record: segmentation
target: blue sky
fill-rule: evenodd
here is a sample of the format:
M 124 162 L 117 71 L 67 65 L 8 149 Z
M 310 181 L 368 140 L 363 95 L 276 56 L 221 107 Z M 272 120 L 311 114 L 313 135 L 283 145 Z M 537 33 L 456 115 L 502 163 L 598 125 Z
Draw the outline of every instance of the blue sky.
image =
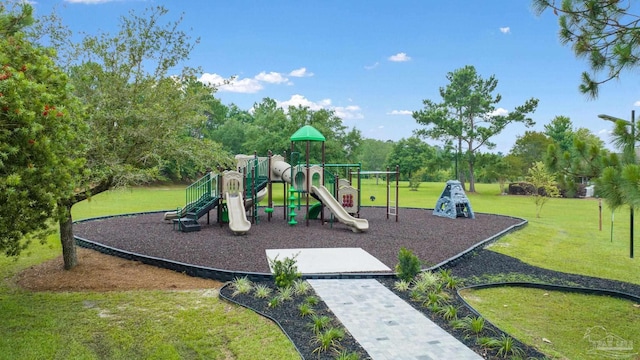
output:
M 211 1 L 205 0 L 166 1 L 162 0 L 40 0 L 33 2 L 37 15 L 48 14 L 54 6 L 65 24 L 75 32 L 95 33 L 100 30 L 116 34 L 119 18 L 132 10 L 139 12 L 150 6 L 162 5 L 169 9 L 168 18 L 175 19 L 184 14 L 183 29 L 202 42 L 194 49 L 188 65 L 203 68 L 202 80 L 217 83 L 232 76 L 236 77 L 232 85 L 220 87 L 216 95 L 225 104 L 233 103 L 247 110 L 267 96 L 283 105 L 306 105 L 313 109 L 326 108 L 334 110 L 346 126 L 359 128 L 364 137 L 396 141 L 410 136 L 419 126 L 411 116 L 411 112 L 422 108 L 424 98 L 440 103 L 438 88 L 447 85 L 446 74 L 467 65 L 473 65 L 484 79 L 494 74 L 498 80 L 497 93 L 501 94 L 500 111 L 509 111 L 533 96 L 541 101 L 532 117 L 537 123 L 533 130 L 539 131 L 557 115 L 569 116 L 575 127 L 587 128 L 608 142 L 612 124 L 596 117 L 602 113 L 629 119 L 632 110 L 640 105 L 640 87 L 635 72 L 624 73 L 621 79 L 601 86 L 599 98 L 594 101 L 579 93 L 580 73 L 588 68 L 586 61 L 575 58 L 569 47 L 561 45 L 558 39 L 557 17 L 550 12 L 537 17 L 531 10 L 529 0 L 450 0 L 446 1 L 424 0 L 409 1 L 347 0 L 306 1 L 260 0 Z M 498 144 L 494 151 L 509 152 L 517 136 L 524 134 L 525 126 L 513 124 L 493 140 Z

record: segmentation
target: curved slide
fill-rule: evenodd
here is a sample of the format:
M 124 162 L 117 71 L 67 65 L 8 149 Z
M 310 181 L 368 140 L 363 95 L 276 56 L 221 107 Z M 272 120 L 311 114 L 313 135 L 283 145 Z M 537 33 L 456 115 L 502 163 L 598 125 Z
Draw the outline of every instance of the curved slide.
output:
M 369 226 L 366 219 L 355 218 L 349 214 L 322 184 L 320 187 L 312 186 L 311 191 L 325 204 L 336 217 L 338 221 L 350 227 L 353 232 L 362 232 L 368 230 Z
M 229 227 L 232 232 L 237 235 L 242 235 L 246 233 L 250 230 L 251 224 L 247 219 L 243 199 L 239 194 L 231 195 L 227 192 L 225 196 L 228 210 L 229 220 Z

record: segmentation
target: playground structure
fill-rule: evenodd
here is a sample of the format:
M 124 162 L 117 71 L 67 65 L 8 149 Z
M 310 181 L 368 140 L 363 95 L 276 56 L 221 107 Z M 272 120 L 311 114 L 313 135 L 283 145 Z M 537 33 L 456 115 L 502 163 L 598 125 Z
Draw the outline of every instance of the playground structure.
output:
M 324 136 L 311 126 L 304 126 L 291 136 L 290 163 L 285 161 L 285 156 L 268 154 L 265 158 L 254 155 L 236 155 L 236 170 L 220 172 L 220 174 L 208 173 L 186 189 L 186 207 L 165 213 L 164 219 L 173 221 L 175 229 L 185 232 L 200 230 L 199 219 L 206 214 L 209 224 L 211 210 L 217 209 L 217 222 L 221 224 L 227 222 L 230 230 L 237 235 L 247 234 L 253 224 L 260 222 L 258 203 L 267 197 L 267 205 L 264 209 L 269 222 L 272 218 L 273 208 L 272 183 L 283 183 L 284 207 L 290 210 L 283 215 L 290 226 L 297 225 L 296 212 L 302 209 L 302 199 L 306 200 L 306 223 L 308 227 L 310 219 L 320 219 L 323 223 L 337 221 L 346 225 L 354 232 L 366 232 L 369 227 L 368 220 L 359 218 L 361 202 L 360 189 L 360 164 L 324 164 Z M 310 141 L 322 141 L 322 164 L 309 164 L 309 145 Z M 306 141 L 305 163 L 299 161 L 301 154 L 293 151 L 295 141 Z M 328 169 L 346 168 L 349 179 L 342 178 Z M 357 188 L 352 186 L 352 167 L 357 167 Z M 397 182 L 395 213 L 388 210 L 391 202 L 387 201 L 388 214 L 395 214 L 397 219 Z M 327 222 L 324 218 L 324 207 L 332 214 Z M 316 198 L 317 203 L 310 205 L 310 197 Z
M 433 215 L 455 219 L 459 217 L 462 217 L 474 219 L 475 217 L 468 199 L 459 180 L 448 180 L 440 197 L 439 198 L 433 211 Z

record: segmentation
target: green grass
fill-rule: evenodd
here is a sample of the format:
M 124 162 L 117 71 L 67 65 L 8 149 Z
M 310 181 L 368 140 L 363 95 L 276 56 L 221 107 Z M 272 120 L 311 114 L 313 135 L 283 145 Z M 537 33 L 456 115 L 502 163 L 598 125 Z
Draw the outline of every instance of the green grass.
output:
M 165 210 L 174 210 L 185 205 L 186 201 L 185 194 L 185 186 L 173 185 L 169 186 L 142 188 L 131 188 L 119 189 L 101 193 L 91 198 L 90 200 L 81 202 L 73 206 L 72 213 L 74 220 L 79 220 L 99 216 L 148 211 Z
M 60 255 L 59 239 L 53 235 L 43 245 L 34 244 L 17 260 L 0 257 L 0 338 L 0 359 L 61 358 L 121 358 L 131 354 L 144 358 L 253 358 L 256 353 L 267 354 L 265 358 L 297 359 L 292 346 L 278 328 L 248 311 L 223 303 L 201 291 L 170 292 L 156 291 L 142 291 L 107 293 L 32 293 L 16 288 L 10 279 L 21 270 Z M 477 184 L 477 194 L 468 194 L 473 210 L 478 213 L 495 213 L 525 218 L 530 222 L 524 229 L 506 236 L 490 248 L 495 251 L 513 256 L 533 265 L 554 270 L 613 279 L 640 284 L 640 259 L 629 259 L 628 208 L 616 211 L 612 243 L 610 239 L 610 212 L 604 205 L 602 232 L 598 228 L 598 202 L 592 199 L 552 199 L 544 206 L 540 218 L 535 218 L 535 205 L 529 197 L 500 196 L 498 185 Z M 118 190 L 96 195 L 91 200 L 74 206 L 73 215 L 76 220 L 103 215 L 174 209 L 185 204 L 184 185 Z M 444 187 L 444 183 L 422 183 L 417 191 L 410 191 L 407 182 L 400 182 L 399 207 L 433 208 Z M 386 205 L 386 183 L 381 181 L 376 185 L 374 180 L 363 180 L 362 205 Z M 529 330 L 534 336 L 543 337 L 548 325 L 542 324 Z M 283 196 L 282 187 L 277 184 L 274 188 L 274 202 L 281 205 Z M 598 305 L 613 307 L 617 300 L 598 297 Z M 486 301 L 487 308 L 499 312 L 505 309 L 498 302 Z M 525 317 L 536 317 L 537 307 L 523 306 Z M 557 307 L 575 313 L 572 303 L 560 301 Z M 508 298 L 518 295 L 521 289 L 502 289 Z M 564 322 L 558 321 L 553 327 L 564 328 Z M 402 208 L 398 216 L 402 222 Z M 395 182 L 390 191 L 395 192 Z M 576 311 L 589 313 L 593 310 Z
M 298 357 L 288 340 L 271 322 L 246 309 L 226 304 L 217 298 L 217 292 L 210 290 L 193 291 L 142 291 L 103 293 L 38 293 L 16 292 L 1 297 L 0 308 L 4 320 L 0 323 L 0 359 L 121 359 L 144 358 L 169 359 L 219 359 L 234 358 L 253 359 L 256 353 L 264 354 L 266 358 L 281 358 L 294 359 Z
M 183 291 L 139 291 L 96 293 L 89 292 L 35 293 L 16 288 L 12 280 L 13 276 L 25 268 L 59 256 L 61 252 L 59 236 L 50 236 L 44 244 L 34 243 L 17 259 L 0 256 L 0 359 L 130 359 L 134 358 L 175 359 L 255 359 L 255 353 L 270 359 L 300 359 L 293 345 L 275 324 L 246 309 L 228 304 L 218 299 L 217 294 L 211 290 Z M 112 191 L 96 195 L 91 201 L 78 204 L 73 208 L 74 219 L 81 219 L 112 214 L 171 209 L 184 205 L 184 187 L 140 188 Z
M 634 307 L 630 301 L 594 295 L 587 295 L 523 288 L 495 288 L 478 290 L 466 290 L 462 292 L 463 296 L 488 320 L 513 336 L 540 349 L 544 353 L 556 358 L 577 359 L 599 359 L 603 356 L 588 353 L 594 347 L 584 336 L 588 329 L 598 326 L 604 327 L 607 331 L 635 344 L 636 352 L 640 344 L 640 310 Z

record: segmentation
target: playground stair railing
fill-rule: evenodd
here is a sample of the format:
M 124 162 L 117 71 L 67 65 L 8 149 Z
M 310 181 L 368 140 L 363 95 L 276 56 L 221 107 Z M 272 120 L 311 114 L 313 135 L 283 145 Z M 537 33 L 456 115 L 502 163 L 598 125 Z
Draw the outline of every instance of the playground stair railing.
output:
M 184 232 L 200 230 L 197 220 L 212 209 L 219 205 L 220 197 L 218 193 L 217 184 L 218 176 L 213 176 L 212 173 L 208 173 L 186 188 L 185 192 L 186 196 L 186 207 L 177 209 L 181 219 L 175 219 L 180 230 Z

